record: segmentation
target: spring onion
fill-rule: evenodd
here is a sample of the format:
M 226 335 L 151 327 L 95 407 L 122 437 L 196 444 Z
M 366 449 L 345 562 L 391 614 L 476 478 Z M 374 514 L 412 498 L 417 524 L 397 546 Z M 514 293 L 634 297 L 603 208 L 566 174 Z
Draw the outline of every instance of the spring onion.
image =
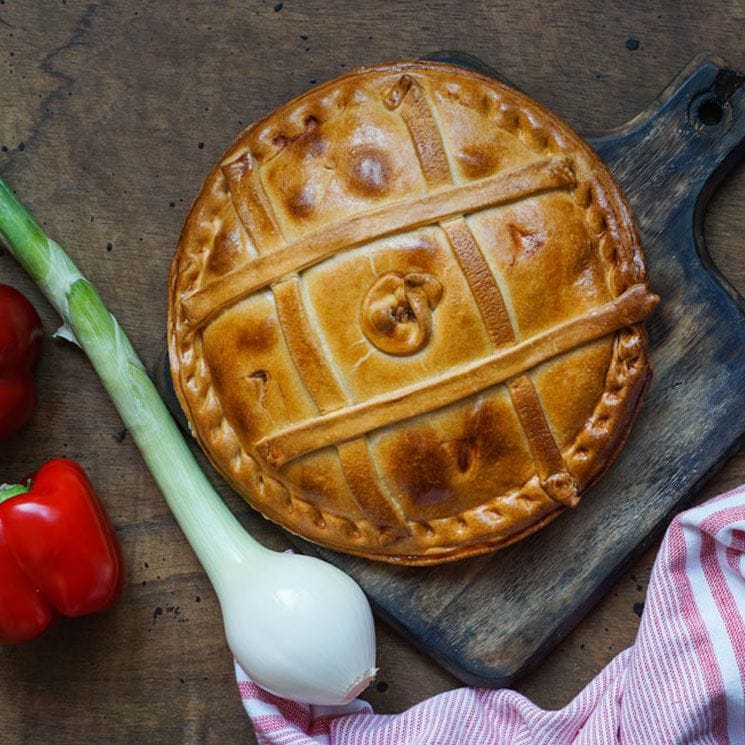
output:
M 37 283 L 65 323 L 58 334 L 79 344 L 88 356 L 146 462 L 180 526 L 211 581 L 221 606 L 228 645 L 239 664 L 257 684 L 276 695 L 308 703 L 335 704 L 347 702 L 365 689 L 375 675 L 375 637 L 371 611 L 365 595 L 352 579 L 330 564 L 311 557 L 268 550 L 250 537 L 222 501 L 200 468 L 123 330 L 107 309 L 95 289 L 58 244 L 51 240 L 0 178 L 0 231 L 11 253 Z

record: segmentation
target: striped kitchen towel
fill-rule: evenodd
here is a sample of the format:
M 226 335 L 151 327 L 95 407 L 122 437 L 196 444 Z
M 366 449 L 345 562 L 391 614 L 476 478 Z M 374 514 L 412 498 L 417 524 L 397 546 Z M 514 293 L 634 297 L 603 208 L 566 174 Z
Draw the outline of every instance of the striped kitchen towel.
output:
M 236 667 L 239 691 L 261 745 L 395 745 L 399 744 L 478 745 L 596 745 L 614 743 L 649 745 L 745 744 L 745 485 L 677 516 L 669 526 L 654 566 L 636 644 L 621 653 L 564 708 L 545 712 L 514 691 L 461 688 L 433 697 L 398 715 L 376 715 L 366 702 L 357 700 L 345 707 L 306 706 L 283 700 L 262 691 Z

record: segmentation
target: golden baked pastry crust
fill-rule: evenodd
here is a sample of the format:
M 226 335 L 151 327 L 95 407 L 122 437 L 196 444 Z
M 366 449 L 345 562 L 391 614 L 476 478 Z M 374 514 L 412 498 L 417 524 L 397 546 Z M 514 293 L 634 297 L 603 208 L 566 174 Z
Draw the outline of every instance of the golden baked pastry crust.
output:
M 560 120 L 523 95 L 485 76 L 444 64 L 411 61 L 358 70 L 312 90 L 246 129 L 208 176 L 186 222 L 171 268 L 168 337 L 174 387 L 193 431 L 212 463 L 241 495 L 268 518 L 313 542 L 369 558 L 411 564 L 431 564 L 495 550 L 539 529 L 567 507 L 607 468 L 626 438 L 650 374 L 642 322 L 658 300 L 648 289 L 642 252 L 629 210 L 614 180 L 594 152 Z

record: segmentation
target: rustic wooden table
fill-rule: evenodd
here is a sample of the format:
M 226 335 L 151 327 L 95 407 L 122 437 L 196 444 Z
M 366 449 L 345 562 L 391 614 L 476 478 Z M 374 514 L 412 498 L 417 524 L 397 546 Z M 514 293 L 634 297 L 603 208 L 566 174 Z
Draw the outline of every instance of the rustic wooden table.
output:
M 207 170 L 243 126 L 314 84 L 359 65 L 398 58 L 413 58 L 436 49 L 458 49 L 474 53 L 586 133 L 620 124 L 647 104 L 698 50 L 711 50 L 745 70 L 745 4 L 741 1 L 644 3 L 553 2 L 315 2 L 104 2 L 0 0 L 0 172 L 99 288 L 145 361 L 152 361 L 164 335 L 167 267 L 188 206 Z M 24 290 L 41 311 L 47 337 L 37 375 L 41 401 L 33 422 L 24 432 L 0 445 L 0 481 L 18 478 L 54 455 L 75 458 L 87 469 L 109 508 L 124 547 L 129 576 L 122 603 L 107 615 L 61 623 L 36 643 L 0 650 L 0 716 L 3 743 L 126 743 L 151 740 L 190 743 L 255 742 L 240 704 L 213 592 L 84 356 L 71 346 L 50 340 L 58 319 L 9 255 L 0 252 L 0 280 Z M 545 708 L 561 707 L 615 654 L 634 640 L 655 548 L 642 557 L 536 671 L 516 686 Z M 366 694 L 380 712 L 394 712 L 459 683 L 379 623 L 379 682 Z M 711 202 L 706 224 L 709 249 L 724 274 L 745 295 L 745 167 L 737 168 Z M 289 540 L 218 484 L 229 505 L 255 536 L 274 548 L 285 548 Z M 701 499 L 745 481 L 745 454 L 741 452 L 706 486 Z

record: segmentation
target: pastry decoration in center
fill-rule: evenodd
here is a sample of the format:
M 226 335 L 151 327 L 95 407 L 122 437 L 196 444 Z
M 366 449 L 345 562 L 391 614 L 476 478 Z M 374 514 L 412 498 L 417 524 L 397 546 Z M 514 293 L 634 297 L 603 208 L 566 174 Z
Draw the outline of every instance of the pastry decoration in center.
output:
M 427 344 L 432 333 L 432 320 L 433 312 L 442 297 L 442 285 L 434 275 L 423 273 L 410 273 L 405 275 L 395 272 L 389 272 L 378 277 L 363 298 L 361 313 L 361 324 L 366 337 L 376 348 L 391 355 L 404 356 L 416 353 Z

